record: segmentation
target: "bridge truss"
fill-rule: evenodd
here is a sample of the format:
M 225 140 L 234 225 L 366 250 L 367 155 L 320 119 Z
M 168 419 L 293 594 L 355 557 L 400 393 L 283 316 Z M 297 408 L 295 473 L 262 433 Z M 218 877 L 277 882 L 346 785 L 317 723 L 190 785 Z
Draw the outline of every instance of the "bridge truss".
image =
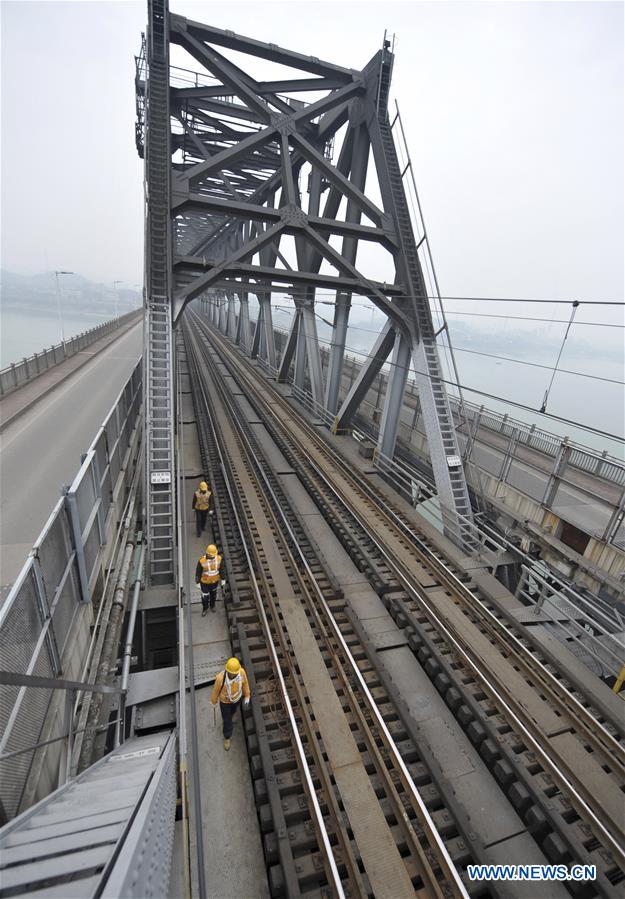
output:
M 146 302 L 145 337 L 148 524 L 152 579 L 172 580 L 174 519 L 173 472 L 171 334 L 188 302 L 198 297 L 224 297 L 220 310 L 213 310 L 213 321 L 249 355 L 260 358 L 279 380 L 309 389 L 315 403 L 332 416 L 334 432 L 348 430 L 381 366 L 391 362 L 377 449 L 387 457 L 393 457 L 405 386 L 410 369 L 417 383 L 434 476 L 450 535 L 457 541 L 471 521 L 471 507 L 443 376 L 420 253 L 424 238 L 416 239 L 388 109 L 394 55 L 387 41 L 362 70 L 351 69 L 170 14 L 166 0 L 150 0 L 146 47 L 147 74 L 137 76 L 139 120 L 136 143 L 146 158 Z M 387 318 L 355 382 L 341 399 L 341 380 L 352 297 L 367 297 Z M 315 308 L 318 291 L 334 295 L 334 317 L 327 372 L 322 367 Z M 274 342 L 271 296 L 290 294 L 296 305 L 291 330 L 279 359 Z M 253 333 L 249 313 L 249 295 L 258 298 L 258 317 Z M 179 68 L 169 66 L 170 53 L 185 64 Z

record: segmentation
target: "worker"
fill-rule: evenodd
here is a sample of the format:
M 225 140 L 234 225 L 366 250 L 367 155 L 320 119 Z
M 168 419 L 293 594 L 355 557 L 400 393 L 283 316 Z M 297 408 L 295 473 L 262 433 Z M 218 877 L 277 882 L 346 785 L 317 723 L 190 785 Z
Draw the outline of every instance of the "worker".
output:
M 193 496 L 192 507 L 195 511 L 196 525 L 196 534 L 198 539 L 204 531 L 206 526 L 207 514 L 213 515 L 213 511 L 210 507 L 212 494 L 206 482 L 202 481 Z
M 237 658 L 231 657 L 227 662 L 224 670 L 217 675 L 211 697 L 211 701 L 214 707 L 219 699 L 223 725 L 224 748 L 227 752 L 230 748 L 233 725 L 233 717 L 236 710 L 239 706 L 242 698 L 245 707 L 249 704 L 251 694 L 248 679 L 244 669 Z
M 215 605 L 217 590 L 221 579 L 221 587 L 225 586 L 225 580 L 221 578 L 221 569 L 223 558 L 219 553 L 215 544 L 211 544 L 206 547 L 206 552 L 198 561 L 195 574 L 195 582 L 200 584 L 203 610 L 202 617 L 206 616 L 209 606 L 212 612 L 216 612 Z

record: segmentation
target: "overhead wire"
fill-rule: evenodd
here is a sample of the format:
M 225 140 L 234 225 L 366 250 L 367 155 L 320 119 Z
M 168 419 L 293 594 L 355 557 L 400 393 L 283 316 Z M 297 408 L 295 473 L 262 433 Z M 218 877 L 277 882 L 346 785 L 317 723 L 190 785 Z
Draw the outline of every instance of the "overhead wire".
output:
M 511 320 L 534 322 L 538 322 L 550 324 L 568 324 L 570 320 L 562 319 L 555 319 L 535 317 L 508 315 L 493 313 L 484 313 L 466 312 L 458 310 L 446 310 L 448 315 L 453 315 Z M 625 329 L 625 324 L 597 322 L 592 322 L 576 320 L 571 324 L 575 325 L 592 326 L 610 328 Z
M 553 372 L 558 371 L 562 373 L 621 386 L 625 386 L 625 381 L 609 378 L 588 373 L 559 368 L 527 360 L 504 356 L 500 355 L 458 346 L 454 346 L 455 351 L 471 354 L 541 369 Z M 380 329 L 376 330 L 361 327 L 350 323 L 348 328 L 361 332 L 375 334 L 380 334 Z M 293 314 L 293 310 L 289 307 L 284 306 L 277 304 L 271 304 L 273 308 Z M 315 316 L 331 328 L 333 324 L 315 312 Z
M 615 434 L 547 411 L 542 412 L 538 408 L 467 385 L 463 383 L 459 385 L 463 390 L 536 414 L 541 414 L 548 418 L 563 424 L 571 425 L 587 432 L 621 443 L 625 442 L 625 436 Z M 429 373 L 416 371 L 411 365 L 405 366 L 395 362 L 388 361 L 384 364 L 390 368 L 394 368 L 427 378 L 428 380 L 453 386 L 458 386 L 456 382 L 443 378 L 433 378 Z M 368 353 L 346 344 L 344 349 L 364 359 L 368 358 Z M 331 341 L 318 337 L 318 341 L 328 346 L 333 346 Z M 285 309 L 288 314 L 293 315 L 295 310 Z
M 459 296 L 440 296 L 426 293 L 425 297 L 421 296 L 415 298 L 420 299 L 441 300 L 447 300 L 463 302 L 492 302 L 515 303 L 548 304 L 558 304 L 571 305 L 575 302 L 577 305 L 596 306 L 616 306 L 621 307 L 625 306 L 625 301 L 605 300 L 573 299 L 563 299 L 495 297 Z M 322 291 L 320 290 L 316 292 L 318 296 L 334 296 L 335 291 Z M 401 299 L 410 299 L 414 297 L 402 294 Z
M 619 385 L 625 387 L 625 382 L 588 373 L 558 368 L 551 366 L 526 360 L 518 359 L 466 348 L 455 346 L 456 351 L 463 352 L 486 357 L 504 361 L 553 371 L 555 376 L 556 371 L 567 374 Z
M 460 310 L 452 310 L 446 309 L 446 315 L 452 315 L 520 321 L 535 322 L 551 324 L 568 324 L 570 320 L 564 319 L 543 318 L 532 316 L 512 315 L 490 312 L 485 313 L 473 312 L 467 312 Z M 580 321 L 576 319 L 572 324 L 582 326 L 589 326 L 621 329 L 625 329 L 625 323 Z M 351 307 L 375 310 L 375 305 L 370 302 L 357 302 L 351 301 Z M 336 305 L 335 301 L 316 299 L 317 303 L 332 306 Z M 592 301 L 588 301 L 586 305 L 599 305 Z M 335 295 L 318 292 L 317 297 L 324 295 Z

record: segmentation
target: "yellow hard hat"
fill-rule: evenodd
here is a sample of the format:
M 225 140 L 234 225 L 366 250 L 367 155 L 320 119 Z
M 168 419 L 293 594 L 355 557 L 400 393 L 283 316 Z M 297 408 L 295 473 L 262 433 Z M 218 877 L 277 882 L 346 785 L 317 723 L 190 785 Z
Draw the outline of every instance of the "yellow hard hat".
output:
M 217 555 L 218 550 L 217 549 L 216 545 L 212 544 L 211 544 L 206 547 L 206 551 L 207 555 L 213 556 Z
M 227 660 L 226 667 L 226 671 L 231 674 L 236 675 L 240 671 L 241 667 L 240 662 L 235 658 L 233 657 Z
M 206 491 L 208 490 L 208 486 L 206 482 L 204 481 L 202 481 L 199 485 L 199 489 L 202 491 Z

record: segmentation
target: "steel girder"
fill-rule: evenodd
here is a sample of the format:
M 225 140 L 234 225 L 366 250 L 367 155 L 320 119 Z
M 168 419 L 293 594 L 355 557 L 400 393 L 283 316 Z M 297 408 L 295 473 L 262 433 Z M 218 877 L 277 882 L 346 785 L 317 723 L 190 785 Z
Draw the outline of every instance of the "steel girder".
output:
M 175 324 L 190 300 L 219 291 L 210 301 L 211 321 L 253 358 L 260 358 L 280 382 L 291 379 L 334 417 L 334 432 L 348 430 L 372 382 L 392 354 L 377 448 L 388 457 L 393 457 L 408 372 L 414 366 L 439 498 L 447 510 L 446 527 L 453 539 L 463 539 L 471 509 L 440 363 L 430 308 L 396 150 L 387 111 L 393 56 L 387 43 L 362 70 L 350 69 L 175 15 L 169 15 L 169 41 L 203 68 L 191 87 L 172 75 L 169 96 L 172 119 L 170 217 L 174 236 L 172 317 Z M 342 373 L 353 294 L 368 298 L 388 319 L 355 382 L 344 396 Z M 324 379 L 314 305 L 320 288 L 336 295 L 332 339 Z M 275 292 L 292 294 L 295 304 L 293 323 L 280 360 L 276 356 L 270 299 Z M 254 76 L 254 59 L 280 65 L 278 77 L 261 81 Z M 258 300 L 258 316 L 252 337 L 249 315 L 249 294 Z M 380 271 L 380 248 L 387 270 Z M 237 52 L 237 62 L 228 57 L 228 50 Z M 366 248 L 378 247 L 373 257 Z

